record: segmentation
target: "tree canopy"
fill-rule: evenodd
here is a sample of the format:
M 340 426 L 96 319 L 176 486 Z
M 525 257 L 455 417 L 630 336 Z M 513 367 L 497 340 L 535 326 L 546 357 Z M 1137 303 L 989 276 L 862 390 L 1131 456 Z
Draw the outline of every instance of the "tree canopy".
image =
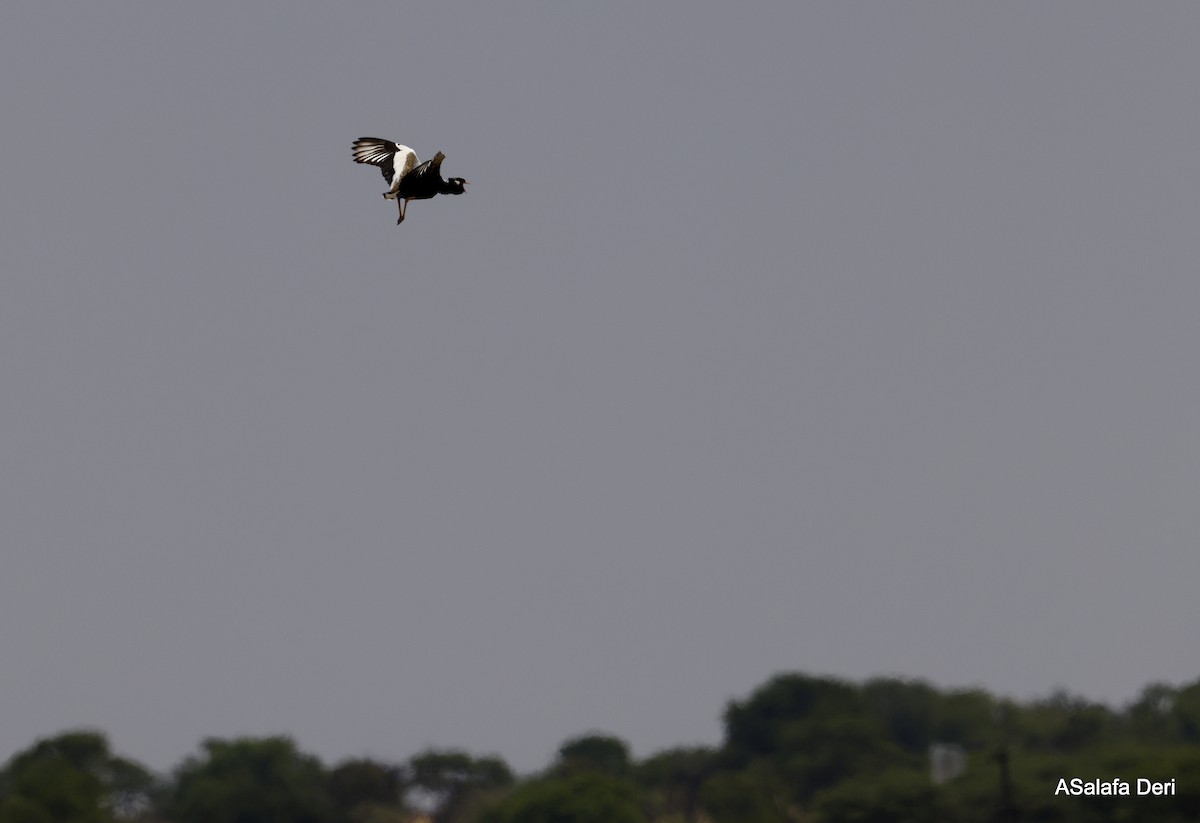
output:
M 1138 820 L 1175 823 L 1200 819 L 1200 681 L 1180 686 L 1151 683 L 1125 708 L 1115 709 L 1060 690 L 1026 703 L 996 697 L 980 689 L 946 690 L 902 678 L 876 678 L 860 683 L 798 673 L 777 675 L 724 708 L 724 738 L 718 746 L 671 747 L 637 760 L 624 739 L 595 730 L 565 739 L 544 771 L 518 778 L 500 757 L 450 749 L 425 749 L 401 764 L 359 757 L 328 766 L 286 736 L 207 739 L 167 776 L 113 753 L 103 732 L 76 729 L 41 739 L 13 755 L 0 772 L 0 823 L 778 823 L 883 823 L 887 821 L 986 823 L 1004 819 L 1098 823 Z M 1070 795 L 1055 790 L 1061 777 L 1174 780 L 1174 793 L 1148 797 Z M 928 756 L 933 743 L 959 752 L 966 765 L 962 775 L 934 784 Z

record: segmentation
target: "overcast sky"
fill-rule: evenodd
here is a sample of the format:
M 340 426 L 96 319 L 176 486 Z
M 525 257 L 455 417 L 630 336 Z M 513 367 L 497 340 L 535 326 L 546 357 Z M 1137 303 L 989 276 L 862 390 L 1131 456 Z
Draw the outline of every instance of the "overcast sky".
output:
M 166 770 L 209 736 L 286 733 L 328 762 L 362 754 L 400 761 L 430 744 L 499 753 L 520 771 L 543 767 L 565 738 L 594 728 L 626 738 L 639 758 L 673 744 L 719 742 L 721 708 L 781 670 L 856 678 L 891 673 L 1030 699 L 1060 686 L 1119 706 L 1149 682 L 1195 680 L 1200 568 L 1200 153 L 1200 5 L 1162 2 L 633 3 L 157 2 L 50 3 L 14 0 L 0 9 L 0 758 L 67 727 L 98 726 L 121 752 Z M 351 162 L 351 141 L 363 135 L 397 139 L 471 182 L 466 195 L 413 203 L 399 228 L 379 170 Z

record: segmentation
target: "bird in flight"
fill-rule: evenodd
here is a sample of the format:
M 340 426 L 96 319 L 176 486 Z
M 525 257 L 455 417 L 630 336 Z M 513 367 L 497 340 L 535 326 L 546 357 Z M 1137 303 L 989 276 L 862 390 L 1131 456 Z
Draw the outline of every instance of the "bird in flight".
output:
M 385 139 L 369 137 L 362 137 L 353 142 L 353 161 L 380 167 L 384 178 L 390 188 L 383 195 L 384 199 L 397 199 L 399 212 L 397 226 L 404 221 L 408 200 L 433 198 L 436 194 L 463 194 L 468 181 L 455 177 L 445 181 L 441 176 L 440 166 L 446 156 L 440 151 L 430 160 L 420 165 L 417 154 L 410 148 Z

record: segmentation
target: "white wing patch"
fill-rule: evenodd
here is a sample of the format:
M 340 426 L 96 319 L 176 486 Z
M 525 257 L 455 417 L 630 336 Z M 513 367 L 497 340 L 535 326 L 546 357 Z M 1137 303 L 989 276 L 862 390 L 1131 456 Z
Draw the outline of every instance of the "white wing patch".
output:
M 385 180 L 390 186 L 390 194 L 394 194 L 398 190 L 400 182 L 406 174 L 419 164 L 416 153 L 409 147 L 384 139 L 364 137 L 355 141 L 353 145 L 353 155 L 355 162 L 375 165 L 380 167 Z
M 400 179 L 419 164 L 418 156 L 415 151 L 405 146 L 398 146 L 397 158 L 403 157 L 403 161 L 399 165 L 401 166 L 400 173 Z

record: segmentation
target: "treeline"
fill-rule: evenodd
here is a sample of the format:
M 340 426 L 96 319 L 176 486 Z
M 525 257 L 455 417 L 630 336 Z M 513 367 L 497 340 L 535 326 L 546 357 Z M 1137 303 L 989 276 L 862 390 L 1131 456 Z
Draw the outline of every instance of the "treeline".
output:
M 635 761 L 624 740 L 593 732 L 563 742 L 554 761 L 538 774 L 517 777 L 501 758 L 451 750 L 427 750 L 402 763 L 353 758 L 329 767 L 285 737 L 210 739 L 166 776 L 114 754 L 103 732 L 73 731 L 41 740 L 12 757 L 0 773 L 0 823 L 899 823 L 990 823 L 994 821 L 1155 821 L 1169 823 L 1200 820 L 1200 681 L 1179 688 L 1155 683 L 1120 711 L 1064 693 L 1025 703 L 997 698 L 982 690 L 940 690 L 920 681 L 882 678 L 861 682 L 783 673 L 724 709 L 724 739 L 720 746 L 672 748 Z M 963 752 L 964 770 L 936 785 L 931 778 L 929 752 L 936 745 Z M 1056 793 L 1060 781 L 1074 778 L 1100 791 L 1097 781 L 1128 781 L 1130 795 Z M 1137 796 L 1138 778 L 1173 786 L 1174 794 Z

